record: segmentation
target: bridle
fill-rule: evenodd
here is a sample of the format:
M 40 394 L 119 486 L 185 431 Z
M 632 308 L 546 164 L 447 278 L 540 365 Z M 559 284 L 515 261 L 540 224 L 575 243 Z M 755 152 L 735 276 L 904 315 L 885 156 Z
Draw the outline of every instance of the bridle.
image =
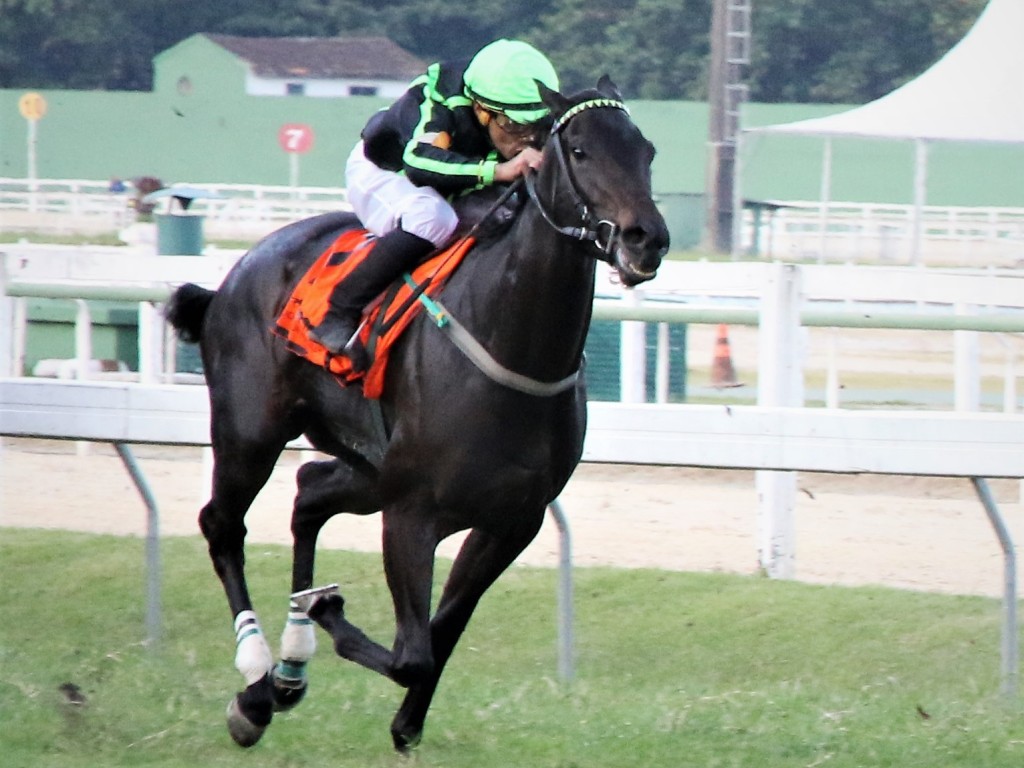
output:
M 532 172 L 523 177 L 529 198 L 537 208 L 544 220 L 559 233 L 576 240 L 594 242 L 599 254 L 594 257 L 613 264 L 613 254 L 620 237 L 620 228 L 615 222 L 598 219 L 577 189 L 562 148 L 561 131 L 572 118 L 584 111 L 597 108 L 618 108 L 628 115 L 628 110 L 621 101 L 608 98 L 597 98 L 582 102 L 568 109 L 554 124 L 550 132 L 549 141 L 554 141 L 554 153 L 565 176 L 581 225 L 562 227 L 556 223 L 540 199 L 535 188 L 536 173 Z M 579 368 L 564 378 L 553 382 L 539 381 L 513 371 L 500 364 L 444 306 L 441 302 L 419 294 L 418 299 L 425 305 L 433 322 L 466 357 L 491 380 L 512 390 L 538 397 L 552 397 L 576 387 L 582 370 L 582 359 Z M 483 218 L 487 218 L 518 189 L 518 180 L 508 187 Z M 466 237 L 470 236 L 481 222 L 477 222 Z M 412 279 L 406 274 L 407 283 Z
M 597 98 L 584 101 L 569 108 L 555 122 L 550 131 L 549 140 L 554 146 L 553 152 L 568 183 L 568 189 L 580 222 L 579 226 L 563 226 L 558 224 L 539 197 L 536 188 L 536 172 L 532 172 L 525 177 L 525 184 L 529 197 L 547 224 L 562 235 L 576 240 L 593 242 L 601 254 L 594 257 L 609 264 L 613 263 L 613 253 L 620 239 L 621 230 L 618 224 L 610 220 L 597 218 L 578 190 L 566 159 L 561 134 L 566 125 L 575 117 L 585 111 L 597 108 L 615 108 L 629 114 L 627 107 L 620 100 L 608 98 Z

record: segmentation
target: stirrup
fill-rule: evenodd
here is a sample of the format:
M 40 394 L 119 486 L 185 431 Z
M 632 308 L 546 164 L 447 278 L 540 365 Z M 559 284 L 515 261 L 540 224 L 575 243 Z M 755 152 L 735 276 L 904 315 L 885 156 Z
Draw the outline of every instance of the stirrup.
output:
M 334 583 L 326 586 L 313 588 L 296 592 L 291 594 L 290 598 L 300 610 L 307 614 L 314 604 L 321 599 L 337 594 L 339 587 L 338 583 Z

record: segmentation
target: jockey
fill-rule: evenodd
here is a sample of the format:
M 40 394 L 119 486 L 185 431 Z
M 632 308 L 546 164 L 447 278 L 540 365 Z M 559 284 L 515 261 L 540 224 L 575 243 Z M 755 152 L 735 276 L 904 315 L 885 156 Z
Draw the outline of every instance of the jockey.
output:
M 310 330 L 310 336 L 333 353 L 347 355 L 357 371 L 366 369 L 366 353 L 356 336 L 363 308 L 395 279 L 449 240 L 459 222 L 448 198 L 493 184 L 510 182 L 540 165 L 540 135 L 550 124 L 549 112 L 539 96 L 536 80 L 556 91 L 559 83 L 554 68 L 544 55 L 525 42 L 501 39 L 486 45 L 470 60 L 435 63 L 428 68 L 394 104 L 372 116 L 346 163 L 347 198 L 364 226 L 379 238 L 370 254 L 336 287 L 329 300 L 330 309 L 320 324 Z

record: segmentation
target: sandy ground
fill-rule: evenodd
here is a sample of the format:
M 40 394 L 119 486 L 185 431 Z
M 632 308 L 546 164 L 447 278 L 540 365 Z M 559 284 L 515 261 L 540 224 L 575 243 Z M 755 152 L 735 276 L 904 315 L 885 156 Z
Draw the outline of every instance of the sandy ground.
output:
M 1001 595 L 1003 587 L 1003 554 L 971 483 L 964 479 L 806 474 L 800 474 L 796 508 L 796 578 L 811 582 L 853 585 L 882 584 L 904 588 L 968 594 Z M 582 464 L 560 498 L 570 520 L 574 563 L 579 566 L 642 567 L 749 574 L 758 572 L 757 499 L 753 472 Z M 145 534 L 145 508 L 116 453 L 108 446 L 7 439 L 0 453 L 0 526 L 57 528 L 128 535 Z M 805 372 L 822 380 L 829 360 L 837 360 L 844 401 L 863 383 L 914 392 L 913 376 L 946 379 L 939 387 L 952 397 L 953 333 L 813 329 L 806 338 Z M 205 473 L 201 449 L 141 446 L 134 452 L 156 496 L 164 535 L 195 535 L 197 511 L 205 500 Z M 303 457 L 287 453 L 247 517 L 250 542 L 288 543 L 295 470 Z M 344 515 L 331 520 L 321 538 L 322 546 L 379 552 L 380 516 L 361 518 Z M 980 358 L 986 389 L 999 393 L 1007 354 L 1024 354 L 1024 339 L 1006 334 L 979 334 Z M 708 378 L 717 332 L 715 326 L 693 326 L 687 336 L 691 394 L 709 393 Z M 991 481 L 993 492 L 1016 542 L 1024 541 L 1024 509 L 1021 482 Z M 735 326 L 730 329 L 731 355 L 741 381 L 757 368 L 757 330 Z M 558 532 L 550 520 L 519 562 L 553 567 L 558 555 Z M 443 543 L 439 554 L 453 556 L 458 540 Z
M 957 479 L 803 474 L 798 478 L 796 578 L 809 582 L 850 585 L 877 584 L 920 590 L 998 596 L 1002 591 L 1004 558 L 970 481 Z M 577 566 L 601 565 L 752 574 L 758 572 L 756 491 L 752 472 L 582 464 L 560 499 L 570 520 L 574 561 Z M 108 445 L 90 445 L 80 452 L 72 442 L 7 439 L 0 455 L 0 525 L 65 529 L 139 536 L 145 533 L 145 509 L 117 455 Z M 157 498 L 163 535 L 194 535 L 205 478 L 201 449 L 138 446 L 133 450 Z M 286 454 L 247 517 L 250 543 L 289 543 L 288 522 L 299 454 Z M 323 547 L 379 552 L 380 516 L 361 518 L 344 515 L 330 522 L 320 540 Z M 1024 508 L 1018 481 L 992 481 L 991 486 L 1016 542 L 1024 539 Z M 519 562 L 550 567 L 557 563 L 558 543 L 556 527 L 549 520 Z M 444 542 L 439 554 L 453 556 L 458 541 Z

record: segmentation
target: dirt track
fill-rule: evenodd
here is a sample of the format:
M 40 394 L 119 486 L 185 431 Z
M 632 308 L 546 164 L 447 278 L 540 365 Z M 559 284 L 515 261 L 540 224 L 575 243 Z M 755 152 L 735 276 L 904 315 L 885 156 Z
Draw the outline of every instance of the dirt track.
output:
M 800 475 L 797 508 L 797 579 L 813 582 L 854 585 L 874 583 L 921 590 L 997 596 L 1002 592 L 1002 554 L 968 480 L 804 474 Z M 758 570 L 756 531 L 757 501 L 752 472 L 582 464 L 561 498 L 571 523 L 574 562 L 579 566 L 603 565 L 752 574 Z M 144 534 L 144 507 L 117 456 L 109 446 L 89 445 L 86 455 L 77 455 L 75 443 L 7 439 L 0 463 L 0 526 L 56 528 L 130 535 Z M 159 502 L 164 535 L 194 535 L 204 476 L 200 449 L 139 447 L 134 450 Z M 288 521 L 299 455 L 286 455 L 247 518 L 250 542 L 289 543 Z M 329 523 L 321 540 L 323 546 L 368 551 L 379 550 L 380 518 L 341 516 Z M 1017 481 L 994 481 L 991 485 L 1016 541 L 1024 540 L 1024 510 Z M 556 564 L 558 544 L 554 526 L 549 522 L 521 558 L 522 563 L 549 566 Z M 452 556 L 458 541 L 444 542 L 440 554 Z

